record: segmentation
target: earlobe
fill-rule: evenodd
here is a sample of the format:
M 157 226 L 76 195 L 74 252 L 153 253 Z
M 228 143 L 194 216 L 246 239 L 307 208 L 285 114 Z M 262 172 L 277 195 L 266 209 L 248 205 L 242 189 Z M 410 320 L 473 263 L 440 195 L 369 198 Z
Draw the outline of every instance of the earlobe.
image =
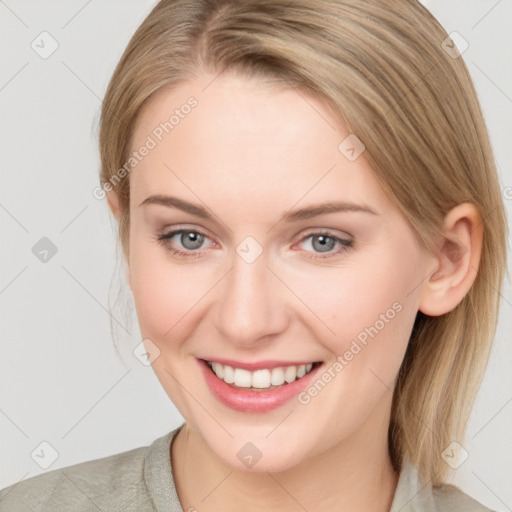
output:
M 452 311 L 463 299 L 470 289 L 477 275 L 481 255 L 483 236 L 483 228 L 480 214 L 477 207 L 470 203 L 462 203 L 453 208 L 445 217 L 443 234 L 436 257 L 437 265 L 428 278 L 418 309 L 423 313 L 430 316 L 438 316 Z

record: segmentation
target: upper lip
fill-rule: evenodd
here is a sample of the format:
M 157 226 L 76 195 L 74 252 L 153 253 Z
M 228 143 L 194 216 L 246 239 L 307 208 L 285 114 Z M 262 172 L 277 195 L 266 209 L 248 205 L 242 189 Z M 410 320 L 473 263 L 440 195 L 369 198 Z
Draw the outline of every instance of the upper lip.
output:
M 245 362 L 227 359 L 213 358 L 203 358 L 203 360 L 218 363 L 236 368 L 245 369 L 251 371 L 262 369 L 269 369 L 279 367 L 291 366 L 293 365 L 298 366 L 313 363 L 319 361 L 307 360 L 299 361 L 267 360 L 252 362 Z

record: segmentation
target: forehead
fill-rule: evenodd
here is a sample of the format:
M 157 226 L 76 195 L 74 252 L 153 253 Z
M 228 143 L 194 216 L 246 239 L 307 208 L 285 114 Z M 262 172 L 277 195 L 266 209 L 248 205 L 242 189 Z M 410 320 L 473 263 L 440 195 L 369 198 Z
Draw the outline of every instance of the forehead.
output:
M 145 145 L 152 148 L 136 164 L 130 174 L 132 203 L 139 204 L 147 195 L 175 192 L 178 188 L 190 199 L 222 193 L 223 198 L 246 200 L 279 200 L 280 206 L 293 205 L 306 194 L 311 201 L 331 199 L 348 199 L 355 194 L 363 200 L 383 203 L 385 198 L 363 153 L 354 161 L 349 160 L 340 145 L 350 133 L 341 121 L 335 117 L 326 104 L 302 91 L 281 85 L 273 86 L 257 80 L 228 74 L 216 77 L 204 76 L 182 83 L 171 90 L 162 90 L 144 107 L 137 120 L 131 145 L 132 151 L 137 151 Z

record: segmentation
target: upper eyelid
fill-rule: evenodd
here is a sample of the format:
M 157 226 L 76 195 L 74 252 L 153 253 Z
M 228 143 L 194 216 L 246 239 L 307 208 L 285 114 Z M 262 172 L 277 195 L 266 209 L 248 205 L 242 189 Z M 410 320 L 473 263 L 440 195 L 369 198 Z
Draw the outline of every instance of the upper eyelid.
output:
M 212 238 L 208 233 L 208 230 L 204 228 L 189 227 L 185 225 L 179 225 L 175 226 L 168 226 L 164 227 L 158 231 L 159 234 L 164 235 L 169 234 L 174 232 L 185 231 L 196 232 Z

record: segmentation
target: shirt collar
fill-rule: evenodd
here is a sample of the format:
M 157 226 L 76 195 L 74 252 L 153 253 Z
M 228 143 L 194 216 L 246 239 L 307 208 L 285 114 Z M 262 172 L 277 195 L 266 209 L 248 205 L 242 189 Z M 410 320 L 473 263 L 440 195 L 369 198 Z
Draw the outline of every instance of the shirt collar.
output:
M 155 440 L 149 447 L 145 458 L 144 471 L 144 480 L 150 496 L 154 505 L 154 509 L 158 512 L 183 512 L 176 489 L 172 469 L 170 455 L 170 447 L 172 440 L 177 433 L 186 425 L 184 421 L 180 426 L 163 436 Z
M 390 512 L 429 512 L 437 510 L 434 499 L 430 482 L 425 483 L 420 481 L 416 467 L 406 459 L 403 462 L 397 486 L 391 506 Z

